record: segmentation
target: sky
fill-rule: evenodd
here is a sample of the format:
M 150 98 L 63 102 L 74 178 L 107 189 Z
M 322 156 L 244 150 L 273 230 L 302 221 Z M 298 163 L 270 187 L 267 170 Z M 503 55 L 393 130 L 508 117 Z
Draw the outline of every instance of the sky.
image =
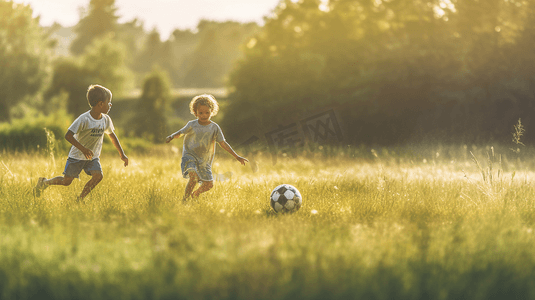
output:
M 126 22 L 137 18 L 144 22 L 144 28 L 148 31 L 156 28 L 164 39 L 168 38 L 174 29 L 195 29 L 201 19 L 220 21 L 256 22 L 261 25 L 263 24 L 263 17 L 270 14 L 281 0 L 116 0 L 117 13 L 120 17 L 119 22 Z M 34 16 L 40 16 L 40 22 L 42 26 L 49 26 L 56 22 L 67 28 L 78 23 L 80 14 L 80 8 L 87 8 L 90 0 L 14 0 L 14 2 L 28 4 L 33 8 Z

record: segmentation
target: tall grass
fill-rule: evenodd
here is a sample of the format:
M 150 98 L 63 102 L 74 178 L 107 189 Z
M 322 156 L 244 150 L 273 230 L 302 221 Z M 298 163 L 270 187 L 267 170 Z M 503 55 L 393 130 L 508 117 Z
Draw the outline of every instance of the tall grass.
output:
M 25 154 L 5 154 L 0 157 L 6 166 L 0 166 L 0 299 L 513 299 L 527 299 L 535 297 L 535 217 L 532 163 L 526 159 L 531 151 L 527 146 L 522 153 L 514 153 L 506 147 L 496 147 L 494 156 L 482 161 L 492 147 L 438 146 L 430 148 L 415 147 L 382 149 L 363 148 L 329 153 L 315 152 L 297 158 L 279 157 L 275 166 L 269 156 L 256 156 L 258 171 L 242 166 L 223 155 L 216 158 L 215 173 L 233 172 L 231 180 L 216 183 L 213 189 L 196 201 L 180 204 L 186 181 L 180 174 L 180 157 L 174 152 L 160 149 L 143 156 L 130 155 L 131 165 L 125 169 L 117 156 L 103 156 L 104 179 L 83 204 L 74 202 L 88 177 L 84 175 L 69 187 L 49 187 L 40 199 L 33 196 L 32 188 L 39 176 L 49 177 L 62 173 L 64 157 L 36 157 Z M 268 199 L 271 189 L 282 182 L 297 186 L 304 198 L 303 207 L 295 214 L 278 215 L 270 210 Z

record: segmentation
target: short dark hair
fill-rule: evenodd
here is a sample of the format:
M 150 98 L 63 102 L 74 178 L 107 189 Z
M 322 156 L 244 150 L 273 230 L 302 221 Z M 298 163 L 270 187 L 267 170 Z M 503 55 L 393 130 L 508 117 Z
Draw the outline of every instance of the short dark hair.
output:
M 86 96 L 89 104 L 92 108 L 93 107 L 98 104 L 98 102 L 102 101 L 111 100 L 112 96 L 112 94 L 110 90 L 100 85 L 90 85 L 88 88 Z

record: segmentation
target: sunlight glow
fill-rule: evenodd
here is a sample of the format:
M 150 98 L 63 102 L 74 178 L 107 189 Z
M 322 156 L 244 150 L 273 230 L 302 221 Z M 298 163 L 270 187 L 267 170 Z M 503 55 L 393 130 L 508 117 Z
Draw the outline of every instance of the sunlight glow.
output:
M 457 12 L 456 11 L 455 5 L 450 1 L 452 0 L 440 0 L 440 2 L 439 7 L 444 10 L 449 10 L 453 12 Z
M 329 4 L 329 0 L 321 0 L 321 2 L 319 6 L 319 10 L 325 12 L 329 12 L 330 10 Z
M 256 22 L 263 25 L 263 17 L 269 16 L 280 0 L 259 0 L 255 1 L 243 0 L 203 0 L 187 2 L 172 0 L 156 0 L 152 1 L 134 0 L 115 0 L 120 23 L 128 22 L 135 18 L 142 21 L 147 30 L 157 28 L 163 38 L 169 36 L 174 29 L 195 29 L 201 19 L 207 19 L 217 21 L 224 21 L 231 20 L 241 22 Z M 31 5 L 35 17 L 40 15 L 40 25 L 45 26 L 50 26 L 55 22 L 67 27 L 75 26 L 80 18 L 80 9 L 86 9 L 90 0 L 14 0 L 13 5 L 22 3 Z
M 254 48 L 254 47 L 257 43 L 257 39 L 253 38 L 247 43 L 246 47 L 247 45 L 247 48 L 251 49 Z
M 439 7 L 435 7 L 434 10 L 435 14 L 435 18 L 438 18 L 436 19 L 443 17 L 445 15 L 445 11 L 441 8 Z
M 449 19 L 445 16 L 446 14 L 446 10 L 456 13 L 455 5 L 450 1 L 452 0 L 440 0 L 440 2 L 438 6 L 434 6 L 433 11 L 434 9 L 435 17 L 436 19 L 443 18 L 447 21 Z

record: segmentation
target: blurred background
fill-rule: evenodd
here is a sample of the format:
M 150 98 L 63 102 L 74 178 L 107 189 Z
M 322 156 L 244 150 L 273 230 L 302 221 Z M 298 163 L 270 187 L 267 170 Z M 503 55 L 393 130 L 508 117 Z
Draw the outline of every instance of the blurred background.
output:
M 269 135 L 278 129 L 300 124 L 295 130 L 307 133 L 306 120 L 329 111 L 330 118 L 317 121 L 311 126 L 324 142 L 340 145 L 375 145 L 388 146 L 419 143 L 465 144 L 470 143 L 510 143 L 514 125 L 521 121 L 526 133 L 522 142 L 529 143 L 535 140 L 532 134 L 535 93 L 535 0 L 323 0 L 217 1 L 227 6 L 216 7 L 205 1 L 198 1 L 197 6 L 181 1 L 148 1 L 80 0 L 75 13 L 62 11 L 61 1 L 0 1 L 0 147 L 9 150 L 30 150 L 46 146 L 47 134 L 61 137 L 75 117 L 89 109 L 85 96 L 88 85 L 98 82 L 114 92 L 113 107 L 110 113 L 123 143 L 132 148 L 163 142 L 164 137 L 180 128 L 193 117 L 187 107 L 192 97 L 200 93 L 213 93 L 222 105 L 221 112 L 213 120 L 220 124 L 231 145 L 267 144 L 284 145 L 282 134 L 275 142 Z M 153 3 L 158 23 L 148 17 L 147 3 Z M 45 7 L 66 17 L 62 21 L 45 14 Z M 336 132 L 336 139 L 324 138 L 330 132 Z M 199 19 L 192 19 L 200 10 Z

